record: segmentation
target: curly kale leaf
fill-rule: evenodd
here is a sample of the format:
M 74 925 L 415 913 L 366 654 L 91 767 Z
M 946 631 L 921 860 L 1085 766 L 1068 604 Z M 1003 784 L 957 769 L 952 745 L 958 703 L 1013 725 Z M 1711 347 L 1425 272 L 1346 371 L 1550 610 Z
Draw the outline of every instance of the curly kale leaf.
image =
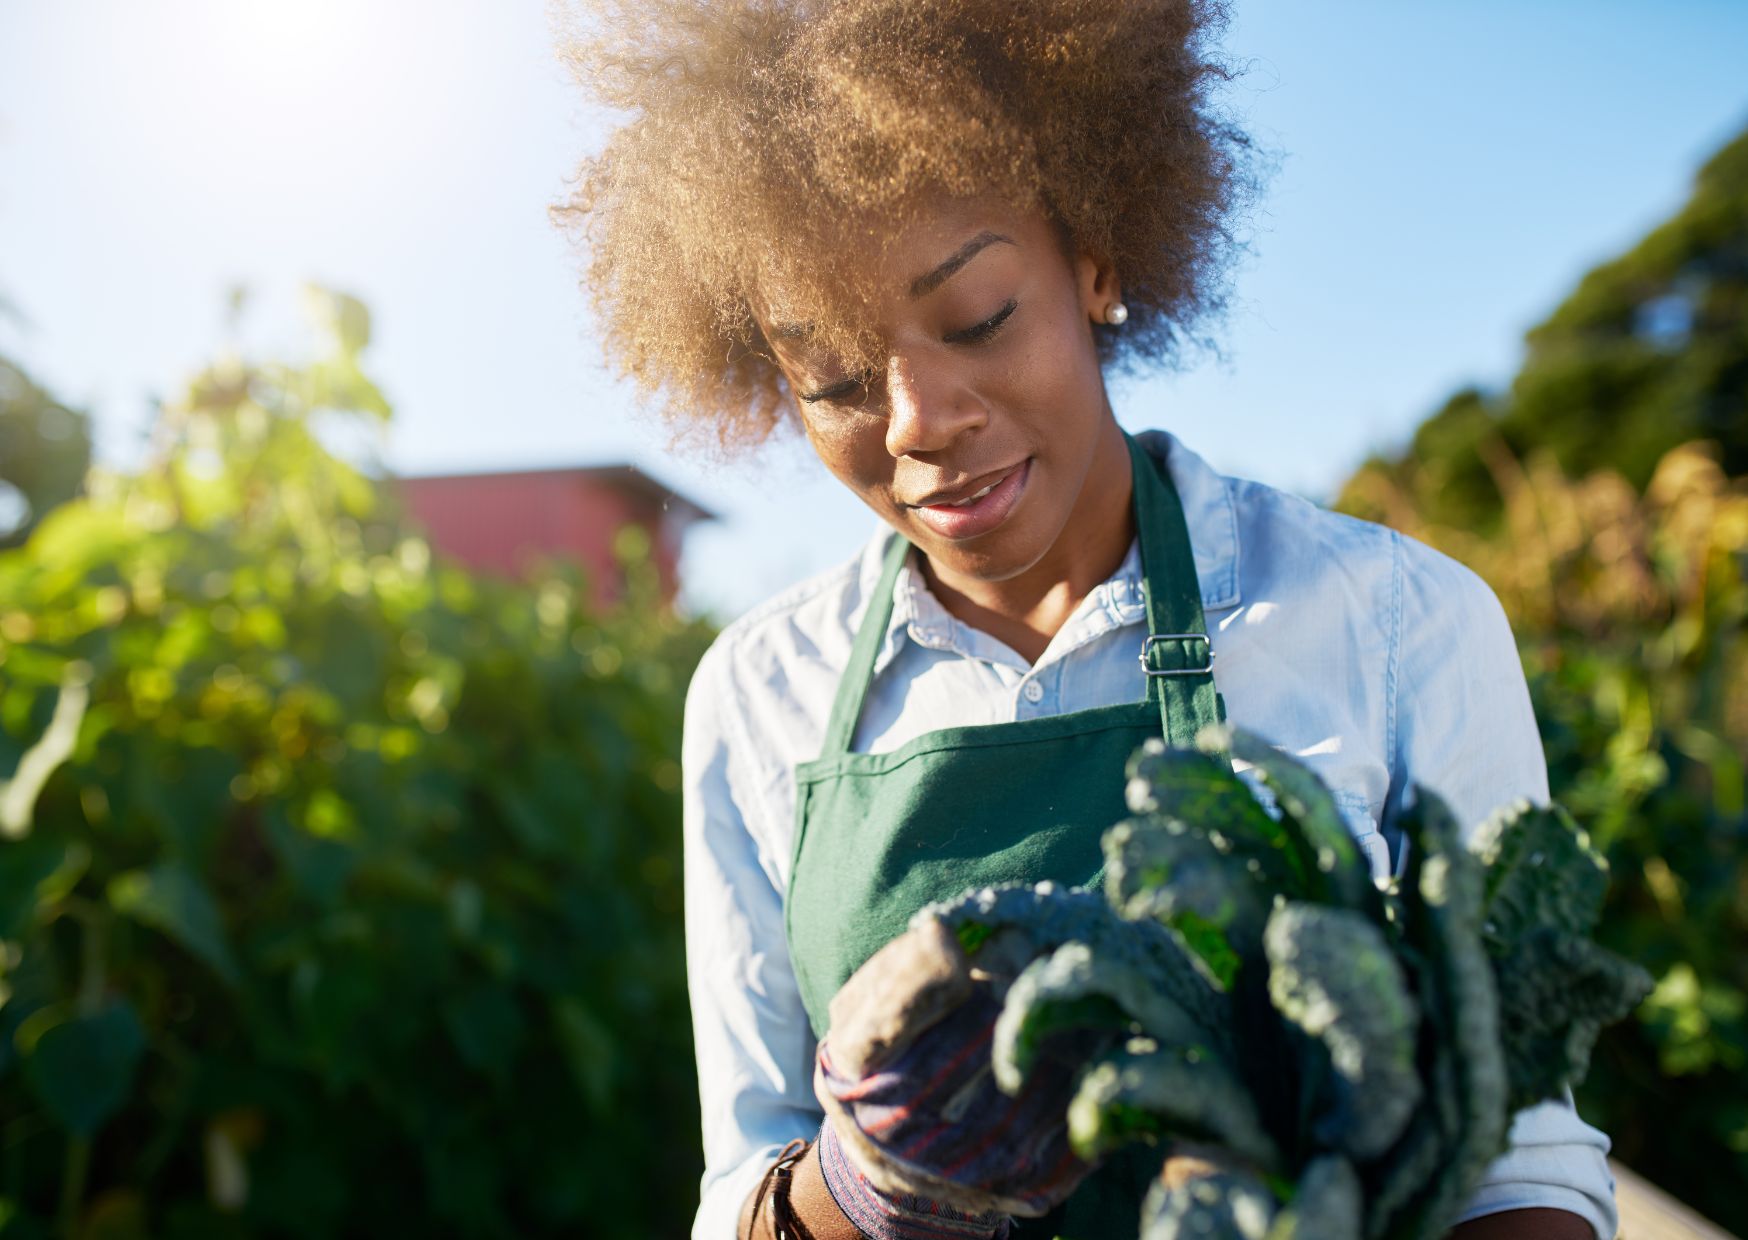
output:
M 1173 818 L 1129 821 L 1113 826 L 1103 837 L 1106 899 L 1128 920 L 1153 919 L 1175 931 L 1190 950 L 1200 957 L 1224 990 L 1231 987 L 1244 958 L 1256 956 L 1272 897 L 1247 868 L 1240 868 L 1207 837 Z
M 1481 939 L 1480 917 L 1484 879 L 1480 863 L 1463 845 L 1460 827 L 1440 798 L 1418 786 L 1400 820 L 1408 844 L 1407 862 L 1400 888 L 1400 949 L 1416 970 L 1416 991 L 1425 1019 L 1420 1057 L 1423 1081 L 1433 1090 L 1427 1119 L 1437 1124 L 1441 1157 L 1419 1185 L 1405 1181 L 1408 1164 L 1423 1166 L 1427 1139 L 1414 1131 L 1384 1158 L 1376 1176 L 1403 1205 L 1386 1215 L 1375 1198 L 1369 1235 L 1431 1237 L 1443 1234 L 1487 1163 L 1506 1148 L 1508 1083 L 1499 1030 L 1498 1000 L 1492 966 Z
M 1402 970 L 1382 932 L 1361 915 L 1343 909 L 1293 902 L 1279 905 L 1270 916 L 1264 936 L 1271 999 L 1284 1020 L 1303 1031 L 1319 1051 L 1314 1068 L 1304 1074 L 1305 1087 L 1313 1087 L 1312 1135 L 1318 1147 L 1338 1150 L 1360 1160 L 1381 1155 L 1400 1135 L 1423 1095 L 1415 1063 L 1419 1013 Z
M 1510 956 L 1513 945 L 1529 932 L 1553 929 L 1573 935 L 1589 936 L 1599 917 L 1607 885 L 1607 862 L 1591 845 L 1587 835 L 1560 806 L 1533 807 L 1522 799 L 1498 811 L 1476 829 L 1468 847 L 1485 866 L 1484 933 L 1490 952 L 1497 957 Z
M 1533 807 L 1522 800 L 1499 811 L 1477 830 L 1469 848 L 1487 866 L 1482 936 L 1499 981 L 1501 1024 L 1510 1083 L 1509 1107 L 1513 1110 L 1556 1096 L 1583 1078 L 1600 1028 L 1625 1016 L 1650 992 L 1650 975 L 1593 943 L 1589 937 L 1599 917 L 1607 881 L 1607 865 L 1581 828 L 1559 806 Z
M 1140 1240 L 1265 1240 L 1279 1208 L 1275 1196 L 1261 1180 L 1238 1170 L 1222 1170 L 1173 1185 L 1157 1180 L 1143 1202 Z
M 1273 890 L 1302 897 L 1316 873 L 1317 857 L 1303 835 L 1271 815 L 1221 752 L 1167 747 L 1163 741 L 1154 738 L 1135 751 L 1127 765 L 1126 797 L 1132 813 L 1145 818 L 1162 817 L 1181 822 L 1204 836 L 1224 855 L 1236 856 L 1254 876 Z M 1210 745 L 1223 744 L 1223 733 L 1211 734 Z
M 925 918 L 940 918 L 975 959 L 978 946 L 1001 931 L 1007 943 L 1019 936 L 1030 942 L 1032 958 L 1072 942 L 1085 943 L 1104 964 L 1139 971 L 1160 994 L 1181 1009 L 1200 1028 L 1216 1030 L 1226 1026 L 1225 1000 L 1205 966 L 1165 927 L 1151 921 L 1124 921 L 1097 892 L 1045 882 L 1035 885 L 1005 884 L 972 890 L 955 899 L 925 906 L 912 919 L 913 926 Z
M 1510 1085 L 1509 1109 L 1513 1111 L 1562 1094 L 1565 1088 L 1582 1080 L 1601 1029 L 1629 1014 L 1651 991 L 1654 982 L 1646 971 L 1585 938 L 1547 929 L 1520 937 L 1512 954 L 1499 962 L 1498 976 L 1501 1028 Z
M 1229 1054 L 1229 1032 L 1224 1021 L 1211 1028 L 1202 1024 L 1166 995 L 1153 971 L 1105 960 L 1084 943 L 1072 942 L 1033 962 L 1012 982 L 993 1033 L 992 1060 L 998 1086 L 1009 1094 L 1019 1094 L 1044 1041 L 1053 1034 L 1080 1028 L 1128 1031 L 1132 1025 L 1154 1040 L 1171 1046 L 1200 1047 L 1210 1054 Z
M 1301 886 L 1300 898 L 1356 909 L 1378 920 L 1382 915 L 1378 893 L 1372 878 L 1369 860 L 1363 857 L 1329 790 L 1308 767 L 1245 730 L 1223 725 L 1204 729 L 1195 742 L 1203 752 L 1224 752 L 1254 769 L 1256 776 L 1273 794 L 1281 814 L 1280 825 L 1299 839 L 1293 851 L 1310 859 L 1311 867 Z
M 1249 1088 L 1221 1059 L 1196 1046 L 1160 1045 L 1148 1039 L 1135 1039 L 1126 1047 L 1111 1053 L 1088 1070 L 1068 1108 L 1069 1138 L 1077 1153 L 1090 1161 L 1132 1140 L 1185 1140 L 1218 1144 L 1263 1172 L 1279 1173 L 1284 1167 L 1281 1151 L 1258 1117 Z
M 1267 1240 L 1359 1240 L 1364 1203 L 1361 1183 L 1351 1163 L 1337 1156 L 1327 1155 L 1312 1160 L 1301 1173 L 1289 1205 L 1277 1215 L 1267 1234 Z

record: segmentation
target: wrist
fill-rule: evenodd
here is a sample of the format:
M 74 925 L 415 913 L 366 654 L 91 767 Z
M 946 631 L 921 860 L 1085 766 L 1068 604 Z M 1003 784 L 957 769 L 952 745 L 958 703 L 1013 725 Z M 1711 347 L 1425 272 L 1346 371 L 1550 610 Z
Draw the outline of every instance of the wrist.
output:
M 810 1154 L 815 1155 L 824 1187 L 843 1215 L 869 1240 L 1005 1240 L 1012 1220 L 1004 1213 L 969 1214 L 920 1196 L 890 1194 L 876 1187 L 848 1158 L 829 1120 L 825 1122 Z
M 867 1240 L 836 1204 L 825 1185 L 818 1162 L 818 1140 L 809 1145 L 799 1140 L 791 1142 L 773 1163 L 743 1203 L 736 1233 L 737 1240 Z

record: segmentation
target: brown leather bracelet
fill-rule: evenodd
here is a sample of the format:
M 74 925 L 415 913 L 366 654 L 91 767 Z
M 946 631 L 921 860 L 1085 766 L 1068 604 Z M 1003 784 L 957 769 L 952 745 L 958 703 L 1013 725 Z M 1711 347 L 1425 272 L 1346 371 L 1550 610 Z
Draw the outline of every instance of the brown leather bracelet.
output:
M 797 1138 L 783 1148 L 743 1207 L 739 1233 L 743 1240 L 866 1240 L 861 1231 L 844 1215 L 830 1195 L 818 1166 L 816 1144 Z
M 806 1154 L 809 1144 L 805 1139 L 795 1138 L 787 1144 L 767 1170 L 755 1192 L 750 1213 L 749 1240 L 756 1240 L 761 1222 L 766 1225 L 773 1240 L 812 1240 L 810 1234 L 795 1220 L 789 1197 L 793 1168 Z

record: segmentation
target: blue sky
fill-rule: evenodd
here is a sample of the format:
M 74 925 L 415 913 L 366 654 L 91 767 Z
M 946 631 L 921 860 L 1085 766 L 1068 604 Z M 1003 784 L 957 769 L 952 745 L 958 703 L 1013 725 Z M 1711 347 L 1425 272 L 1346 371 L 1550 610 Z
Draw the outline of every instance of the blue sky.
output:
M 405 472 L 631 461 L 725 516 L 691 536 L 684 565 L 687 602 L 725 618 L 854 552 L 876 521 L 794 441 L 729 469 L 668 454 L 662 432 L 602 370 L 572 255 L 545 215 L 580 152 L 600 136 L 557 62 L 540 0 L 154 0 L 0 0 L 0 293 L 16 313 L 0 317 L 0 348 L 97 419 L 103 460 L 132 460 L 151 399 L 225 344 L 224 290 L 240 281 L 254 294 L 243 344 L 286 353 L 303 347 L 297 288 L 314 279 L 361 295 L 376 315 L 370 362 L 398 410 L 383 456 Z M 1226 48 L 1249 66 L 1228 101 L 1282 161 L 1254 218 L 1221 360 L 1114 388 L 1119 418 L 1131 429 L 1166 426 L 1220 468 L 1323 499 L 1367 452 L 1396 443 L 1460 384 L 1502 385 L 1516 368 L 1522 331 L 1548 312 L 1586 268 L 1622 250 L 1682 202 L 1699 161 L 1748 122 L 1748 2 L 1725 0 L 1387 3 L 1382 0 L 1238 0 Z

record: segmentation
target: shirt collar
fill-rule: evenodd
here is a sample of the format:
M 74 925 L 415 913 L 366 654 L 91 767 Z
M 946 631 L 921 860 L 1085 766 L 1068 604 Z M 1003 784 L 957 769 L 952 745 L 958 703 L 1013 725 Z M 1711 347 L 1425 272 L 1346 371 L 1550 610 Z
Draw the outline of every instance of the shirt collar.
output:
M 1239 545 L 1236 506 L 1227 480 L 1168 431 L 1154 429 L 1135 433 L 1135 438 L 1154 458 L 1164 456 L 1184 512 L 1205 612 L 1235 607 L 1242 600 L 1239 585 Z M 973 634 L 931 594 L 916 567 L 914 549 L 899 572 L 895 586 L 892 612 L 873 671 L 877 676 L 907 638 L 932 649 L 966 649 Z M 1118 625 L 1145 621 L 1139 543 L 1133 539 L 1124 559 L 1115 572 L 1094 591 L 1094 603 L 1107 609 Z M 882 521 L 864 548 L 859 567 L 860 596 L 867 599 L 877 586 L 894 531 Z

